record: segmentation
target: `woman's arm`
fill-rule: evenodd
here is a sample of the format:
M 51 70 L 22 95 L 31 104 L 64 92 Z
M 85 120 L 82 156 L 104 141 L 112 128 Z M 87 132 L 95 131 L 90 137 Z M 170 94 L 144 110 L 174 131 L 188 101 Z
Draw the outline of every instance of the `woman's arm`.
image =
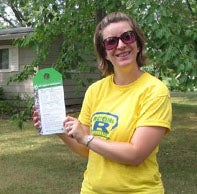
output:
M 129 143 L 123 142 L 112 142 L 104 140 L 101 139 L 96 137 L 89 143 L 88 147 L 92 150 L 101 155 L 109 159 L 123 164 L 132 165 L 136 166 L 142 163 L 152 152 L 155 148 L 160 142 L 164 134 L 165 134 L 166 128 L 160 127 L 140 127 L 138 128 L 137 128 L 130 142 Z
M 130 142 L 114 142 L 101 139 L 102 138 L 94 137 L 92 140 L 88 145 L 88 148 L 101 155 L 111 160 L 124 164 L 137 166 L 141 163 L 147 158 L 160 142 L 165 133 L 167 129 L 168 128 L 160 127 L 151 126 L 147 127 L 138 127 L 135 132 Z M 84 133 L 84 131 L 80 126 L 80 124 L 78 120 L 72 117 L 67 117 L 64 124 L 65 126 L 67 135 L 74 138 L 78 143 L 83 145 L 87 145 L 88 139 L 88 134 L 90 133 Z
M 58 135 L 66 145 L 68 145 L 72 150 L 78 154 L 83 157 L 88 157 L 89 152 L 89 148 L 88 150 L 87 146 L 84 145 L 79 143 L 73 138 L 66 133 L 62 134 L 58 134 Z M 82 127 L 84 128 L 82 129 L 86 131 L 86 134 L 89 134 L 89 128 L 87 126 L 83 125 Z

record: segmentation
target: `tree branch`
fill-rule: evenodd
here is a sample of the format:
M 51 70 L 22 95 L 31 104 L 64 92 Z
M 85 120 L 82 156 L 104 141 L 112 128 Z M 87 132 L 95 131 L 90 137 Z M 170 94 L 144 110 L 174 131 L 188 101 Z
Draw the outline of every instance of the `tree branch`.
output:
M 10 5 L 9 5 L 14 13 L 15 15 L 15 16 L 21 25 L 23 24 L 23 19 L 21 14 L 20 11 L 17 10 L 11 2 Z
M 186 0 L 186 2 L 187 6 L 193 16 L 193 12 L 191 6 L 189 2 L 189 0 Z
M 10 26 L 15 27 L 17 26 L 7 18 L 5 17 L 1 14 L 0 13 L 0 18 L 2 18 L 7 24 L 8 22 Z

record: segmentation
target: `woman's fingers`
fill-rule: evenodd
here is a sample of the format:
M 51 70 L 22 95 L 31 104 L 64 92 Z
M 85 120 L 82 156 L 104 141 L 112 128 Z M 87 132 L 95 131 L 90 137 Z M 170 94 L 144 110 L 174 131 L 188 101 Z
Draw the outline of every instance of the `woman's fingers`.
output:
M 39 121 L 35 123 L 34 122 L 34 127 L 38 129 L 40 128 L 40 122 Z
M 32 118 L 34 125 L 35 128 L 39 129 L 40 127 L 40 120 L 38 112 L 36 110 L 35 106 L 33 106 L 33 118 Z

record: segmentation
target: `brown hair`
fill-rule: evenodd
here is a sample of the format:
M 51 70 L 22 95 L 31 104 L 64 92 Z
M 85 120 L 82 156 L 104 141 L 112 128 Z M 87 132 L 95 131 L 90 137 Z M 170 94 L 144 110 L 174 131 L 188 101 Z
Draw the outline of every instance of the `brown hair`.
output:
M 139 67 L 143 67 L 141 66 L 145 65 L 145 58 L 146 58 L 144 54 L 145 40 L 142 32 L 136 21 L 128 15 L 120 12 L 113 12 L 104 17 L 101 22 L 97 25 L 94 36 L 94 43 L 95 51 L 97 55 L 98 62 L 98 66 L 104 76 L 110 75 L 110 74 L 114 73 L 114 71 L 112 63 L 108 60 L 106 58 L 106 52 L 103 43 L 103 38 L 102 33 L 104 28 L 108 26 L 108 25 L 112 23 L 116 23 L 122 21 L 127 21 L 132 28 L 136 36 L 137 42 L 137 46 L 139 47 L 139 51 L 137 55 L 137 63 Z

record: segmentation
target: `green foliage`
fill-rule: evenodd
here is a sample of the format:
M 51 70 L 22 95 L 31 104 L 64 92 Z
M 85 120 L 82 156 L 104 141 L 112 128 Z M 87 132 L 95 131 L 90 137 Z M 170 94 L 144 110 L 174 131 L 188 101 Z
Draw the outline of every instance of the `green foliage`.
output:
M 33 98 L 27 96 L 22 99 L 21 97 L 17 96 L 13 99 L 7 100 L 6 99 L 2 100 L 0 100 L 0 114 L 1 118 L 11 118 L 12 120 L 16 125 L 19 129 L 23 129 L 24 123 L 26 121 L 32 116 L 32 112 Z
M 1 117 L 5 117 L 12 114 L 13 113 L 13 109 L 14 109 L 12 105 L 13 105 L 12 102 L 5 100 L 0 100 L 0 113 Z
M 31 118 L 32 114 L 33 99 L 27 96 L 23 99 L 21 99 L 18 95 L 15 101 L 16 105 L 14 108 L 16 111 L 12 116 L 11 118 L 14 123 L 15 123 L 17 127 L 18 126 L 19 129 L 23 129 L 24 123 L 25 121 L 26 123 L 27 119 Z
M 12 121 L 17 125 L 19 129 L 22 129 L 24 125 L 24 123 L 26 120 L 25 112 L 24 111 L 20 111 L 22 112 L 16 114 L 12 116 Z
M 4 92 L 2 87 L 0 87 L 0 100 L 3 100 L 4 98 Z
M 53 66 L 65 76 L 69 78 L 69 71 L 81 73 L 85 71 L 94 71 L 94 68 L 89 68 L 86 60 L 90 58 L 95 60 L 93 53 L 93 36 L 96 25 L 106 13 L 114 11 L 121 11 L 126 12 L 133 16 L 139 23 L 143 30 L 146 37 L 147 54 L 149 58 L 147 69 L 152 73 L 156 75 L 170 86 L 172 90 L 197 90 L 197 32 L 196 27 L 197 17 L 196 0 L 185 1 L 179 0 L 167 1 L 137 0 L 121 0 L 115 1 L 109 0 L 103 1 L 99 1 L 83 0 L 85 1 L 69 0 L 65 1 L 61 0 L 30 0 L 26 1 L 14 0 L 9 0 L 9 4 L 17 8 L 18 13 L 22 13 L 23 19 L 21 25 L 31 26 L 35 29 L 34 33 L 16 42 L 20 46 L 27 46 L 32 47 L 39 51 L 35 59 L 32 64 L 27 66 L 14 80 L 23 80 L 28 78 L 28 76 L 34 74 L 34 66 L 40 66 L 47 57 L 52 46 L 57 37 L 62 39 L 60 46 L 60 54 Z M 86 81 L 80 81 L 83 83 Z
M 179 0 L 169 1 L 142 1 L 132 1 L 132 4 L 130 4 L 129 10 L 132 9 L 132 13 L 139 22 L 146 36 L 147 44 L 147 53 L 149 57 L 149 70 L 167 83 L 172 89 L 185 90 L 192 90 L 197 89 L 197 39 L 196 16 L 190 10 L 185 2 Z M 191 4 L 193 7 L 195 5 Z M 195 10 L 195 14 L 197 13 Z

